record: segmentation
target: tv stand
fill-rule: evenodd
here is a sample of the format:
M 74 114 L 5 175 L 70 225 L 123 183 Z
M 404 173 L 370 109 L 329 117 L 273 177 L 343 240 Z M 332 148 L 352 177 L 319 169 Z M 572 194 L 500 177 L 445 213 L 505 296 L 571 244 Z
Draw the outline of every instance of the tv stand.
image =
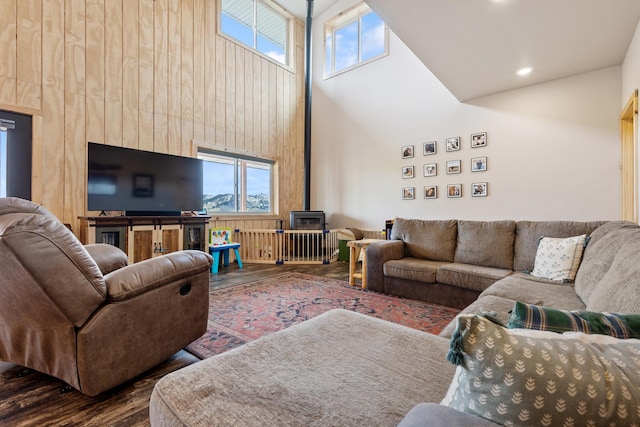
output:
M 107 243 L 118 247 L 128 254 L 129 263 L 133 263 L 172 252 L 191 249 L 208 251 L 209 216 L 182 216 L 178 215 L 170 216 L 144 216 L 127 215 L 123 216 L 114 216 L 80 217 L 80 239 L 84 244 Z

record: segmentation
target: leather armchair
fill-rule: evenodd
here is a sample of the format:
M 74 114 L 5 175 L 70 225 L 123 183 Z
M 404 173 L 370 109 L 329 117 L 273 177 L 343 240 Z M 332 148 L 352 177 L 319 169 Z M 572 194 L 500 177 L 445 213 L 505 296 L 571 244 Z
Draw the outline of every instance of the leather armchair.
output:
M 58 378 L 85 394 L 93 396 L 131 379 L 158 364 L 205 333 L 207 326 L 209 299 L 209 274 L 213 258 L 208 254 L 200 251 L 180 251 L 127 266 L 127 256 L 117 247 L 101 244 L 83 246 L 71 231 L 49 212 L 37 204 L 17 198 L 0 198 L 0 360 L 31 368 Z

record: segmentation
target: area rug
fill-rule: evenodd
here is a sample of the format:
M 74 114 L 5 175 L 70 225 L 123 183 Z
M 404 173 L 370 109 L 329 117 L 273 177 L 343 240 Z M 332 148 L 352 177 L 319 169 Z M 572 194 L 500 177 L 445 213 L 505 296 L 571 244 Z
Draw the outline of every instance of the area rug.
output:
M 427 332 L 437 334 L 459 313 L 457 309 L 425 302 L 386 295 L 351 286 L 347 282 L 330 278 L 298 273 L 287 273 L 267 279 L 233 287 L 212 291 L 210 295 L 209 319 L 207 332 L 199 339 L 189 345 L 186 349 L 193 354 L 203 359 L 219 354 L 253 340 L 312 318 L 331 309 L 340 308 L 357 312 Z

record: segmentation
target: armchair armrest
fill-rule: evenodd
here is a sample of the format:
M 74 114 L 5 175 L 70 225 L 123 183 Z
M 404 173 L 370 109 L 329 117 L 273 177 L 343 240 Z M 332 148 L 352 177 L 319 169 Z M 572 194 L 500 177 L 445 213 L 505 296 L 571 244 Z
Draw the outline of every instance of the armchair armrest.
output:
M 178 280 L 194 276 L 204 272 L 209 272 L 213 261 L 211 255 L 201 251 L 193 250 L 186 250 L 172 253 L 143 261 L 121 268 L 110 273 L 105 276 L 107 288 L 107 300 L 112 301 L 123 301 L 129 299 Z
M 120 249 L 112 245 L 99 243 L 100 244 L 92 244 L 84 245 L 84 247 L 94 261 L 95 261 L 103 275 L 105 275 L 113 271 L 126 266 L 128 263 L 127 255 Z
M 368 289 L 380 292 L 384 292 L 384 279 L 383 266 L 387 261 L 395 259 L 402 259 L 405 255 L 405 243 L 401 240 L 389 240 L 376 242 L 369 245 L 366 250 L 367 262 L 367 269 L 366 273 Z

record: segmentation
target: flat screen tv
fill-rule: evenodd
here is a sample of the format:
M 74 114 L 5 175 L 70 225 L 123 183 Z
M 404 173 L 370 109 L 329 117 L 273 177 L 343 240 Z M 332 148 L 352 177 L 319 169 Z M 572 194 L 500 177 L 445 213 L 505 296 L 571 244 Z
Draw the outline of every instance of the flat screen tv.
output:
M 201 211 L 203 206 L 203 171 L 202 160 L 198 159 L 164 154 L 88 142 L 88 163 L 87 208 L 91 211 L 125 211 L 127 215 L 180 215 L 181 211 Z

